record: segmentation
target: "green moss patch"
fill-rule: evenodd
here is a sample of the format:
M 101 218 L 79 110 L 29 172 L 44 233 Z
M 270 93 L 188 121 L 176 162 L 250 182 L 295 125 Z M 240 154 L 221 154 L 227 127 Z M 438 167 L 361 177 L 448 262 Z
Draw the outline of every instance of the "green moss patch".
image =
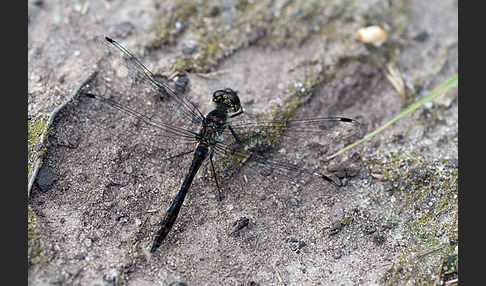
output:
M 379 159 L 375 158 L 366 162 L 371 170 L 380 170 L 384 180 L 392 182 L 393 188 L 392 192 L 396 202 L 395 215 L 404 218 L 401 224 L 401 234 L 406 244 L 400 256 L 386 272 L 381 281 L 387 285 L 395 285 L 400 281 L 410 281 L 414 285 L 436 285 L 440 280 L 447 281 L 454 279 L 453 274 L 457 275 L 457 255 L 458 231 L 457 219 L 458 209 L 458 166 L 451 160 L 442 160 L 428 161 L 417 154 L 392 153 Z M 442 269 L 445 262 L 448 266 L 446 272 Z
M 42 156 L 46 150 L 41 141 L 42 140 L 42 136 L 46 131 L 46 126 L 48 121 L 48 117 L 42 115 L 33 119 L 28 122 L 28 173 L 30 179 L 31 172 L 37 159 L 42 158 Z
M 28 210 L 28 222 L 27 226 L 28 228 L 28 263 L 29 267 L 36 263 L 45 258 L 45 253 L 44 255 L 43 247 L 38 227 L 37 216 L 30 210 Z

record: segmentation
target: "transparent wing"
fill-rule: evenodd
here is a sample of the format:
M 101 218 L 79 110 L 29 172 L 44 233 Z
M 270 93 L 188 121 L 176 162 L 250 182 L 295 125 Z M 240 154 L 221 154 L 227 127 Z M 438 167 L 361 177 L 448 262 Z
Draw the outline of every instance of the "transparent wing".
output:
M 82 94 L 87 97 L 98 100 L 126 114 L 139 120 L 145 124 L 158 130 L 164 133 L 168 139 L 174 140 L 177 139 L 184 139 L 193 142 L 198 133 L 187 129 L 180 128 L 176 126 L 162 122 L 158 122 L 145 115 L 138 112 L 128 107 L 126 107 L 113 100 L 94 94 L 86 92 Z
M 187 78 L 183 73 L 178 76 L 174 87 L 169 86 L 168 80 L 162 76 L 155 74 L 146 67 L 133 53 L 116 41 L 108 37 L 103 37 L 99 36 L 95 38 L 96 46 L 103 58 L 100 64 L 108 70 L 115 70 L 111 74 L 111 76 L 124 79 L 125 83 L 124 89 L 138 95 L 151 93 L 162 100 L 166 100 L 166 104 L 173 116 L 181 117 L 182 122 L 194 121 L 195 122 L 200 122 L 204 116 L 193 102 L 183 94 L 185 90 L 185 86 L 188 82 Z
M 244 165 L 263 176 L 278 175 L 294 181 L 299 181 L 304 176 L 310 176 L 319 177 L 336 185 L 341 185 L 337 177 L 319 170 L 322 160 L 316 160 L 320 155 L 336 151 L 349 141 L 357 138 L 361 132 L 359 122 L 350 118 L 340 117 L 323 117 L 323 118 L 254 122 L 243 121 L 231 123 L 231 127 L 226 129 L 220 141 L 214 148 L 220 159 L 220 172 L 222 177 L 231 177 Z M 313 158 L 304 158 L 304 156 L 313 157 Z
M 163 150 L 163 158 L 169 158 L 176 155 L 194 148 L 193 144 L 203 116 L 195 104 L 182 94 L 184 88 L 179 88 L 187 79 L 182 76 L 175 82 L 175 87 L 171 87 L 171 82 L 153 73 L 131 52 L 113 40 L 103 37 L 96 37 L 95 42 L 94 53 L 99 59 L 97 65 L 98 74 L 93 82 L 84 90 L 85 98 L 96 99 L 104 105 L 109 105 L 119 112 L 119 120 L 126 120 L 135 127 L 147 144 L 160 146 Z M 103 109 L 104 113 L 113 112 L 113 109 Z M 149 127 L 142 130 L 138 130 L 138 125 Z M 102 108 L 94 105 L 94 108 Z M 131 133 L 136 134 L 135 130 Z

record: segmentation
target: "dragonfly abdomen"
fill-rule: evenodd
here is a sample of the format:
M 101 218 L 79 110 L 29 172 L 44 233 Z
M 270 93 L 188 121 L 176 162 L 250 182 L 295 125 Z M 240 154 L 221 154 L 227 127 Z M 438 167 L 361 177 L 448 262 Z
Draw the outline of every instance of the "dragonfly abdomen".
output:
M 196 149 L 194 155 L 189 172 L 186 176 L 182 185 L 176 197 L 172 202 L 170 206 L 162 220 L 159 229 L 155 235 L 153 244 L 151 250 L 152 253 L 155 252 L 165 238 L 175 222 L 186 195 L 198 170 L 208 155 L 209 149 L 207 145 L 203 144 L 199 144 Z

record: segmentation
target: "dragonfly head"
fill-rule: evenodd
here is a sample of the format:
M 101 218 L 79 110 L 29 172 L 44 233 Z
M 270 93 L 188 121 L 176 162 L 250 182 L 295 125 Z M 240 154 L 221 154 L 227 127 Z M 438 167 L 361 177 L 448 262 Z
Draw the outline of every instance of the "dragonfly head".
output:
M 222 90 L 218 90 L 213 93 L 213 102 L 216 104 L 217 108 L 223 111 L 228 112 L 235 113 L 241 110 L 241 106 L 239 98 L 237 95 L 237 92 L 229 88 L 227 88 Z

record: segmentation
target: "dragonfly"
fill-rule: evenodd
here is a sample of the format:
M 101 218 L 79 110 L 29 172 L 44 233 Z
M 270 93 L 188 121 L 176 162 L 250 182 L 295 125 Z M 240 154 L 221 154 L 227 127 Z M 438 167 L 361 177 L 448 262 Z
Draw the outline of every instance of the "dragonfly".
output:
M 207 162 L 218 192 L 218 200 L 222 199 L 220 179 L 235 170 L 236 166 L 240 167 L 252 163 L 250 168 L 265 176 L 269 174 L 286 177 L 291 180 L 296 180 L 302 176 L 316 177 L 336 186 L 342 186 L 339 177 L 302 166 L 300 160 L 276 159 L 272 154 L 285 154 L 285 152 L 271 152 L 276 150 L 280 139 L 307 139 L 313 136 L 320 138 L 338 138 L 347 134 L 356 134 L 360 124 L 356 119 L 345 117 L 329 117 L 262 120 L 242 118 L 245 113 L 237 91 L 230 88 L 225 88 L 214 91 L 212 95 L 213 109 L 205 115 L 196 104 L 183 93 L 170 86 L 168 79 L 164 79 L 151 71 L 129 50 L 116 41 L 108 37 L 99 40 L 122 62 L 131 81 L 129 93 L 138 97 L 140 93 L 151 92 L 167 100 L 165 112 L 161 112 L 161 118 L 157 119 L 142 113 L 117 101 L 114 94 L 109 92 L 113 86 L 112 79 L 106 81 L 105 91 L 85 91 L 82 95 L 86 98 L 97 100 L 155 129 L 161 134 L 160 139 L 171 146 L 191 146 L 186 150 L 166 159 L 177 158 L 192 154 L 193 158 L 186 175 L 178 192 L 164 215 L 154 236 L 150 252 L 154 253 L 161 245 L 174 225 L 192 183 L 203 162 Z M 117 77 L 115 72 L 112 76 Z

